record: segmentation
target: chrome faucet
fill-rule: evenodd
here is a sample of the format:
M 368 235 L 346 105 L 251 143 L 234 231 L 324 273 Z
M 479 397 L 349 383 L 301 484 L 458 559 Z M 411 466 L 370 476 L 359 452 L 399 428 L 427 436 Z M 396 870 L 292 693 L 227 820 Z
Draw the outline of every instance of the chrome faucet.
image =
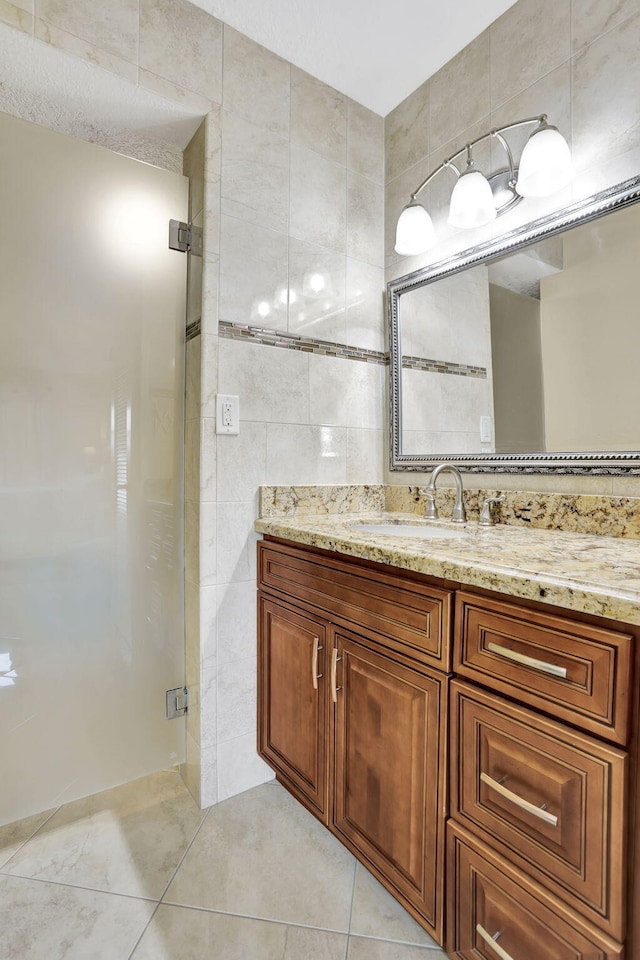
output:
M 425 495 L 428 501 L 425 514 L 426 519 L 438 519 L 438 512 L 435 500 L 436 481 L 438 476 L 443 472 L 448 471 L 452 473 L 454 477 L 456 485 L 456 500 L 451 519 L 455 522 L 466 522 L 466 514 L 463 499 L 463 488 L 462 477 L 459 470 L 455 465 L 446 463 L 439 463 L 434 469 L 432 473 L 428 484 L 425 490 Z

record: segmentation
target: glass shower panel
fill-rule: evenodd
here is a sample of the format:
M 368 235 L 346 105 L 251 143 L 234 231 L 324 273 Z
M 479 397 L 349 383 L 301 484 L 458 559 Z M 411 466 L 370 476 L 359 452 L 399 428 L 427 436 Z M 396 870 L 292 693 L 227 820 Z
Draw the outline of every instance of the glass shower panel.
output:
M 165 720 L 164 691 L 184 683 L 182 476 L 186 256 L 167 249 L 169 219 L 187 220 L 188 181 L 183 177 L 4 115 L 0 115 L 0 600 L 0 824 L 183 761 L 184 720 Z

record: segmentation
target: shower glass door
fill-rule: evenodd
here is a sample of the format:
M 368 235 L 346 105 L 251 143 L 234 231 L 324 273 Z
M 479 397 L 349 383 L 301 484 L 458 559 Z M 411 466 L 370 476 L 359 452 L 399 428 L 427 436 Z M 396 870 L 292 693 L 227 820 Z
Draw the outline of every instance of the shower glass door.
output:
M 168 219 L 187 220 L 188 181 L 183 177 L 5 115 L 0 115 L 0 622 L 0 825 L 183 761 L 184 720 L 165 720 L 164 690 L 184 682 L 182 473 L 186 256 L 167 249 Z

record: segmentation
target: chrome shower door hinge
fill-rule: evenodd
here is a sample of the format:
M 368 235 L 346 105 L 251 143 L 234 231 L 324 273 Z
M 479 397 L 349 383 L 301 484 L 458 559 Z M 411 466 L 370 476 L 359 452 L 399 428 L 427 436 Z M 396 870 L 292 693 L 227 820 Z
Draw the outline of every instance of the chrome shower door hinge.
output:
M 172 719 L 186 715 L 188 708 L 188 691 L 186 687 L 181 686 L 166 691 L 166 719 Z
M 201 257 L 203 252 L 203 231 L 201 227 L 196 227 L 191 224 L 171 219 L 169 222 L 169 249 L 176 250 L 182 252 L 188 252 L 196 256 Z

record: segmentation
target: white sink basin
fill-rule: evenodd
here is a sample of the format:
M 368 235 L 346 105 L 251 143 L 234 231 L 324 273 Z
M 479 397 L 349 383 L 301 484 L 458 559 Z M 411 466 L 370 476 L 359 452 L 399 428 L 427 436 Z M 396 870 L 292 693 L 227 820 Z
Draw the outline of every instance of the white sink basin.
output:
M 465 535 L 466 529 L 446 528 L 428 525 L 398 524 L 384 523 L 372 523 L 352 524 L 350 529 L 360 532 L 394 537 L 424 539 L 455 539 Z

